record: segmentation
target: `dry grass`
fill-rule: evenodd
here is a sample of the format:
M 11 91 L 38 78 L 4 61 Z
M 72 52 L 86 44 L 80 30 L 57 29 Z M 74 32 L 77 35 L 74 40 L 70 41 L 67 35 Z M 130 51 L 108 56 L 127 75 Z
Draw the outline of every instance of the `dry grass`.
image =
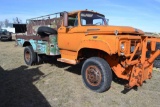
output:
M 160 100 L 160 72 L 156 69 L 153 73 L 153 77 L 151 80 L 147 80 L 147 83 L 142 86 L 138 88 L 138 91 L 132 90 L 125 94 L 122 93 L 123 87 L 120 82 L 112 82 L 112 86 L 110 90 L 106 92 L 102 93 L 96 93 L 89 90 L 83 85 L 80 73 L 81 65 L 73 66 L 57 62 L 49 63 L 33 66 L 26 66 L 23 60 L 23 48 L 14 46 L 15 42 L 14 41 L 10 42 L 0 42 L 0 101 L 0 107 L 159 107 L 160 103 L 159 98 Z

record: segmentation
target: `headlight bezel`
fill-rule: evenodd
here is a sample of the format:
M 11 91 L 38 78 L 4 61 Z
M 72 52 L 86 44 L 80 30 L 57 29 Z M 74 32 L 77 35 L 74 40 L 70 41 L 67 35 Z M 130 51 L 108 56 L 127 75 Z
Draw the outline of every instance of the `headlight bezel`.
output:
M 120 42 L 120 50 L 121 52 L 125 52 L 126 47 L 126 43 L 127 42 L 124 41 Z

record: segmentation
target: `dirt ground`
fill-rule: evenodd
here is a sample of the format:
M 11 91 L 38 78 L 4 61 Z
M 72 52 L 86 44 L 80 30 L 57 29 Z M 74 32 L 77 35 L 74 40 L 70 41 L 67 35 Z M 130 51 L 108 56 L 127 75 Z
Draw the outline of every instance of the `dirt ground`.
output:
M 160 107 L 160 71 L 154 68 L 152 79 L 146 81 L 143 86 L 138 88 L 138 90 L 133 89 L 126 93 L 124 93 L 123 81 L 115 78 L 109 91 L 102 93 L 96 93 L 86 88 L 82 82 L 80 71 L 81 71 L 81 65 L 72 66 L 58 62 L 53 61 L 52 63 L 47 62 L 43 64 L 39 65 L 32 66 L 28 66 L 24 63 L 23 56 L 23 52 L 24 48 L 20 47 L 15 47 L 15 40 L 7 42 L 8 41 L 0 41 L 0 107 Z

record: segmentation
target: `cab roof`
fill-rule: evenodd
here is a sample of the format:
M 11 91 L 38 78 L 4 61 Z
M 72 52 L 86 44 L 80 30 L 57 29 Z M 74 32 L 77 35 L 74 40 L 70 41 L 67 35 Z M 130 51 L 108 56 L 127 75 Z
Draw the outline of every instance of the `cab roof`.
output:
M 69 12 L 68 11 L 69 15 L 75 14 L 81 12 L 90 12 L 98 14 L 104 16 L 103 14 L 96 12 L 92 10 L 86 10 L 88 9 L 84 10 L 78 10 Z

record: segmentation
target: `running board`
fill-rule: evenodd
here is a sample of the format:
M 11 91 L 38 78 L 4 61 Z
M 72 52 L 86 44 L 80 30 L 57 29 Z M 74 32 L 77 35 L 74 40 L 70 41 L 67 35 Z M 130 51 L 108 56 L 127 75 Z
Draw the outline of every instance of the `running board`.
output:
M 77 65 L 77 61 L 76 60 L 72 60 L 63 58 L 58 58 L 57 61 L 66 63 L 75 65 L 76 63 Z

